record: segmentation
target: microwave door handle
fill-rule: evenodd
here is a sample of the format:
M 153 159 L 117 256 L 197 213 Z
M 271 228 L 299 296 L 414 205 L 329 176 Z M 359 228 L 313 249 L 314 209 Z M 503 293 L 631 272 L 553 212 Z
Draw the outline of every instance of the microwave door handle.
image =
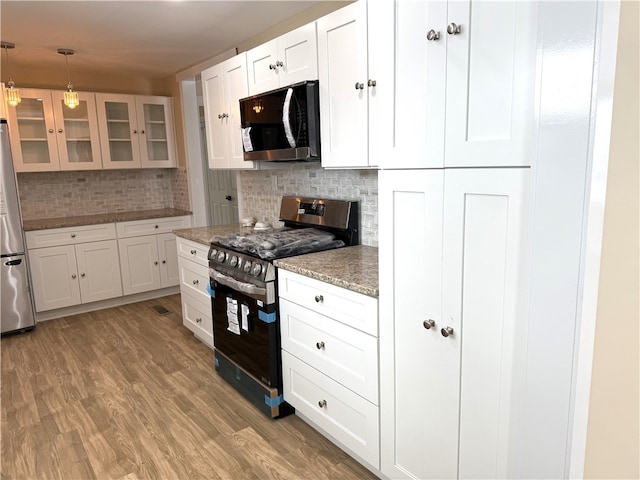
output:
M 283 106 L 283 116 L 282 120 L 284 127 L 285 135 L 289 144 L 291 148 L 296 148 L 296 142 L 292 131 L 290 119 L 291 100 L 293 93 L 293 89 L 289 88 L 286 94 Z

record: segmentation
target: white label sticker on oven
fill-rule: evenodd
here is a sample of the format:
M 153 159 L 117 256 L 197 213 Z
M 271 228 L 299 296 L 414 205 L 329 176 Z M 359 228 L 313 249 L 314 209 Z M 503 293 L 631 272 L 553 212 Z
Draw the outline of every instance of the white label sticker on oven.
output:
M 242 328 L 243 330 L 248 332 L 248 324 L 249 308 L 247 305 L 243 304 L 241 306 L 241 322 Z
M 245 127 L 247 128 L 242 128 L 242 138 L 244 150 L 245 152 L 249 152 L 253 151 L 252 141 L 250 135 L 251 127 Z
M 237 310 L 238 304 L 237 300 L 228 297 L 226 298 L 227 306 L 227 315 L 228 325 L 227 330 L 235 334 L 240 335 L 240 328 L 238 320 Z

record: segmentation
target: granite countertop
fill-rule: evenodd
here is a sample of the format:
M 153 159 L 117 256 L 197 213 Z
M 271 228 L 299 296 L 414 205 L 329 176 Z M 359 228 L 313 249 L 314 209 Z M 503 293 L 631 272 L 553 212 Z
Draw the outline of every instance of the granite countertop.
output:
M 173 233 L 180 237 L 199 243 L 209 246 L 212 238 L 232 234 L 249 232 L 253 231 L 253 227 L 244 227 L 239 224 L 229 224 L 225 225 L 188 228 L 174 230 Z
M 192 212 L 185 210 L 169 208 L 160 209 L 133 211 L 117 212 L 101 214 L 65 217 L 27 220 L 23 221 L 23 227 L 25 231 L 41 230 L 46 229 L 83 226 L 86 225 L 94 225 L 107 223 L 122 222 L 147 219 L 191 215 Z
M 359 245 L 275 260 L 273 264 L 280 268 L 287 270 L 357 292 L 368 296 L 379 297 L 378 278 L 378 248 L 369 246 Z

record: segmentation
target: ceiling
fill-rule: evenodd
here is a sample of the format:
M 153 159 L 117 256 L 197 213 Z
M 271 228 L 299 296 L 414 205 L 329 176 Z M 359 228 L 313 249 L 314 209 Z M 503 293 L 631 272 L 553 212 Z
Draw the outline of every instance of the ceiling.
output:
M 153 78 L 164 78 L 235 48 L 238 44 L 315 5 L 318 1 L 237 1 L 184 0 L 110 1 L 96 0 L 50 1 L 0 0 L 0 26 L 1 40 L 14 43 L 16 48 L 9 51 L 10 67 L 65 68 L 63 56 L 57 53 L 58 48 L 74 49 L 76 53 L 68 59 L 71 71 L 99 72 L 138 75 Z M 3 65 L 6 57 L 3 50 Z

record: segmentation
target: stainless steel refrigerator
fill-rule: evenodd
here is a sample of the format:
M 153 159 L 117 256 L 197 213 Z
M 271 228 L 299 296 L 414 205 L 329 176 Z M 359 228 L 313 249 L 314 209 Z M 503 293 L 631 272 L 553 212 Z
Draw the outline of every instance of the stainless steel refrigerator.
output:
M 5 119 L 0 119 L 0 241 L 1 258 L 0 271 L 1 334 L 30 329 L 35 326 L 35 311 L 31 293 L 28 265 L 16 179 L 10 148 L 7 123 Z

